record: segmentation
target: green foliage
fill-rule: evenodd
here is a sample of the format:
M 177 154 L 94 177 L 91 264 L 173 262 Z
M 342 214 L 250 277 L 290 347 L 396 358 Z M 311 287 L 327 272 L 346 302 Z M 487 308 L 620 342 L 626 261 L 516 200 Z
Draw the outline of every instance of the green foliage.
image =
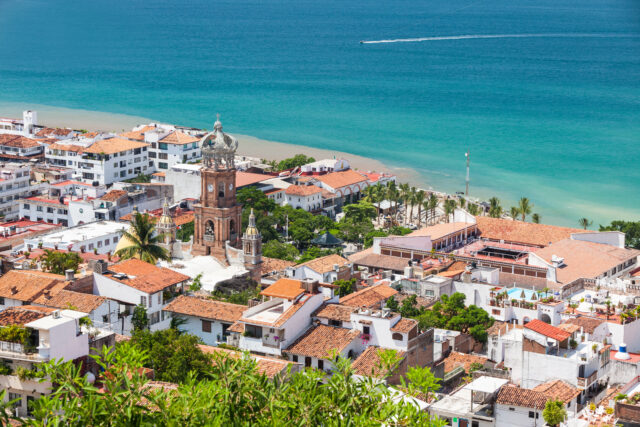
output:
M 33 402 L 33 418 L 22 420 L 26 424 L 36 426 L 162 426 L 243 425 L 252 426 L 337 425 L 360 426 L 388 425 L 391 419 L 394 425 L 444 426 L 443 422 L 421 411 L 408 400 L 393 400 L 390 390 L 378 381 L 373 379 L 355 380 L 349 359 L 336 359 L 334 375 L 329 376 L 320 371 L 312 370 L 291 374 L 286 382 L 277 378 L 272 380 L 257 372 L 255 362 L 250 358 L 233 358 L 221 353 L 216 355 L 201 368 L 208 373 L 200 378 L 197 373 L 179 375 L 184 381 L 174 390 L 153 389 L 147 386 L 148 380 L 138 367 L 151 365 L 155 356 L 164 361 L 168 350 L 172 355 L 169 360 L 176 358 L 172 341 L 156 347 L 162 352 L 152 354 L 140 345 L 120 344 L 113 350 L 104 348 L 100 354 L 93 357 L 105 375 L 101 378 L 102 386 L 106 393 L 89 383 L 80 369 L 71 362 L 52 361 L 43 365 L 46 373 L 56 387 L 50 395 L 43 396 Z M 426 368 L 411 368 L 405 388 L 413 393 L 430 393 L 438 387 Z M 186 362 L 193 357 L 186 357 L 175 364 L 185 369 L 191 368 Z M 0 417 L 11 417 L 11 411 L 0 411 Z M 189 345 L 193 353 L 185 356 L 198 355 L 198 349 Z M 172 337 L 179 341 L 185 336 Z
M 279 242 L 278 240 L 270 240 L 262 246 L 262 252 L 263 256 L 273 258 L 286 260 L 290 261 L 294 261 L 298 257 L 299 251 L 293 245 L 286 243 Z
M 348 280 L 337 280 L 332 284 L 338 286 L 338 295 L 341 297 L 345 296 L 355 291 L 356 285 L 356 278 L 352 278 Z
M 131 320 L 133 327 L 134 331 L 139 331 L 148 329 L 149 321 L 147 315 L 147 311 L 145 307 L 141 305 L 137 305 L 134 309 Z
M 287 158 L 281 161 L 277 165 L 277 171 L 281 171 L 291 169 L 310 163 L 315 162 L 315 159 L 312 157 L 308 157 L 303 154 L 297 154 L 291 158 Z
M 561 423 L 566 419 L 567 415 L 563 402 L 558 400 L 548 400 L 545 405 L 543 412 L 543 418 L 548 425 L 553 426 L 557 426 Z
M 166 260 L 170 259 L 168 252 L 162 247 L 157 244 L 162 241 L 162 236 L 158 235 L 154 235 L 155 227 L 148 214 L 142 214 L 138 212 L 132 219 L 132 228 L 131 232 L 123 231 L 123 238 L 127 238 L 131 242 L 130 246 L 121 249 L 116 252 L 116 255 L 123 259 L 137 258 L 148 263 L 155 264 L 159 259 Z
M 488 335 L 486 330 L 492 325 L 494 321 L 485 310 L 474 305 L 467 307 L 464 306 L 465 295 L 457 292 L 450 296 L 442 295 L 440 300 L 433 305 L 430 310 L 425 310 L 418 318 L 421 329 L 425 329 L 429 327 L 433 327 L 458 331 L 472 335 L 476 340 L 483 343 L 487 341 Z
M 605 226 L 600 225 L 599 230 L 602 231 L 619 231 L 625 233 L 626 242 L 626 246 L 631 248 L 640 249 L 640 221 L 630 221 L 616 220 Z
M 53 250 L 45 249 L 45 253 L 41 255 L 38 259 L 42 262 L 43 268 L 46 271 L 55 274 L 64 275 L 66 270 L 70 269 L 77 273 L 79 266 L 83 261 L 79 254 L 72 252 L 61 252 Z
M 183 242 L 188 242 L 193 235 L 194 233 L 194 221 L 192 221 L 181 225 L 176 231 L 176 239 Z
M 187 380 L 191 371 L 198 378 L 204 378 L 210 369 L 210 358 L 202 352 L 198 346 L 201 342 L 197 336 L 181 333 L 174 328 L 152 332 L 145 330 L 137 331 L 133 334 L 132 338 L 127 344 L 136 346 L 150 356 L 144 363 L 145 367 L 153 369 L 156 380 L 181 383 Z
M 189 290 L 193 292 L 199 291 L 202 287 L 201 280 L 202 276 L 202 272 L 193 279 L 189 287 Z

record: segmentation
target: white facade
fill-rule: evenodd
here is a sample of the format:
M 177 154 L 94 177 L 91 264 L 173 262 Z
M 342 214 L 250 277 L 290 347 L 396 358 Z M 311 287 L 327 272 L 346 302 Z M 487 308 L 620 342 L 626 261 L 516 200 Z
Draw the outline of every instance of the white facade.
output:
M 41 188 L 40 184 L 30 185 L 30 166 L 25 164 L 7 163 L 0 167 L 0 215 L 4 215 L 5 220 L 11 220 L 19 218 L 19 204 L 17 200 L 37 194 Z
M 75 252 L 96 252 L 99 254 L 113 253 L 121 236 L 123 230 L 127 229 L 127 224 L 110 221 L 100 221 L 82 225 L 29 238 L 24 240 L 24 248 L 27 250 L 41 246 L 42 248 L 68 250 Z

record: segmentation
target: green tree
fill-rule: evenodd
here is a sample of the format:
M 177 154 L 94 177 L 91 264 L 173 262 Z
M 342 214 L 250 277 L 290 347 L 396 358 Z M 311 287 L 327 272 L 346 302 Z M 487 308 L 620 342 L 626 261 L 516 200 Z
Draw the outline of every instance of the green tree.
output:
M 356 287 L 356 278 L 352 278 L 347 280 L 339 279 L 341 280 L 337 280 L 332 284 L 338 286 L 338 296 L 343 297 L 354 292 Z
M 493 218 L 501 218 L 503 213 L 503 209 L 501 205 L 500 201 L 497 197 L 493 197 L 489 199 L 490 208 L 489 209 L 489 216 Z
M 599 230 L 602 231 L 619 231 L 625 233 L 626 246 L 631 248 L 640 249 L 640 221 L 632 222 L 634 221 L 628 221 L 616 220 L 612 221 L 610 225 L 604 226 L 600 225 Z
M 291 244 L 279 242 L 278 240 L 270 240 L 262 246 L 262 252 L 263 256 L 273 258 L 286 260 L 293 261 L 299 256 L 299 252 L 297 248 Z
M 525 221 L 527 215 L 531 214 L 532 210 L 534 206 L 529 200 L 528 198 L 524 197 L 523 197 L 519 200 L 518 205 L 518 210 L 521 216 L 522 221 Z
M 65 271 L 69 269 L 78 272 L 78 267 L 83 261 L 79 254 L 72 252 L 62 252 L 46 249 L 45 252 L 37 258 L 42 262 L 43 269 L 48 272 L 61 275 L 65 274 Z
M 583 227 L 584 230 L 587 230 L 593 223 L 594 222 L 586 218 L 580 218 L 578 222 L 581 227 Z
M 146 308 L 142 305 L 137 305 L 134 309 L 131 320 L 134 331 L 139 331 L 148 329 L 149 323 L 147 312 Z
M 210 370 L 210 358 L 200 350 L 199 346 L 201 342 L 199 338 L 193 335 L 181 333 L 175 329 L 166 329 L 153 332 L 146 330 L 136 330 L 128 344 L 137 347 L 150 356 L 144 363 L 145 367 L 153 369 L 156 380 L 181 383 L 189 378 L 190 373 L 195 374 L 197 378 L 204 378 Z
M 548 425 L 553 426 L 558 426 L 566 419 L 567 415 L 563 402 L 558 400 L 548 400 L 545 405 L 543 412 L 543 418 Z
M 155 264 L 159 259 L 164 260 L 170 260 L 169 252 L 158 244 L 162 241 L 162 236 L 158 235 L 154 236 L 155 226 L 148 214 L 142 214 L 138 212 L 132 219 L 131 227 L 131 231 L 123 231 L 123 238 L 129 239 L 130 245 L 117 251 L 116 255 L 123 259 L 136 258 L 148 263 Z

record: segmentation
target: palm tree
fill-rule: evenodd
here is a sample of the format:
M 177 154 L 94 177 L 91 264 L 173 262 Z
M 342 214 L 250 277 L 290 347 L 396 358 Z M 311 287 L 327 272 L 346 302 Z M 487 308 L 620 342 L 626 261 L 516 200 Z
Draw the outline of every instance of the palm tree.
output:
M 525 221 L 527 215 L 531 214 L 534 205 L 530 202 L 528 198 L 524 197 L 523 197 L 519 200 L 518 207 L 519 211 L 521 215 L 522 221 Z
M 456 207 L 457 206 L 456 201 L 452 199 L 447 199 L 444 204 L 444 208 L 447 219 L 447 223 L 451 222 L 450 221 L 450 215 L 454 215 Z
M 496 197 L 492 197 L 489 201 L 490 205 L 489 214 L 490 217 L 495 218 L 499 218 L 502 216 L 503 212 L 503 208 L 501 207 L 500 200 Z
M 512 206 L 510 210 L 510 216 L 511 216 L 513 220 L 517 220 L 517 219 L 520 214 L 520 210 L 518 207 Z
M 533 213 L 535 214 L 532 214 L 532 222 L 538 224 L 540 223 L 541 215 L 537 213 Z
M 430 219 L 433 223 L 435 219 L 435 213 L 439 203 L 439 201 L 437 197 L 434 193 L 432 193 L 429 198 L 427 202 L 426 208 L 430 211 Z
M 425 202 L 426 196 L 426 194 L 424 190 L 420 190 L 416 192 L 414 200 L 418 208 L 418 227 L 420 227 L 421 223 L 421 219 L 422 207 Z
M 583 229 L 585 230 L 590 226 L 591 226 L 593 222 L 586 218 L 580 218 L 578 222 Z
M 130 229 L 123 232 L 122 238 L 129 240 L 129 245 L 116 251 L 116 255 L 123 259 L 136 258 L 148 263 L 154 264 L 159 260 L 169 260 L 170 256 L 166 249 L 157 244 L 162 241 L 163 235 L 158 235 L 154 236 L 155 226 L 148 214 L 140 214 L 138 211 L 133 218 Z

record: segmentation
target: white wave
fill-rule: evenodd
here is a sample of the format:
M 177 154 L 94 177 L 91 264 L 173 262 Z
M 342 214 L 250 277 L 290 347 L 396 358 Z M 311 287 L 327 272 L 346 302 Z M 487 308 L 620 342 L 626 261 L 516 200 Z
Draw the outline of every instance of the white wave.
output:
M 435 36 L 431 37 L 396 39 L 361 41 L 362 44 L 400 43 L 433 41 L 452 40 L 477 39 L 490 39 L 513 38 L 586 38 L 606 38 L 629 37 L 640 37 L 638 34 L 592 33 L 532 33 L 528 34 L 498 34 L 476 35 Z

